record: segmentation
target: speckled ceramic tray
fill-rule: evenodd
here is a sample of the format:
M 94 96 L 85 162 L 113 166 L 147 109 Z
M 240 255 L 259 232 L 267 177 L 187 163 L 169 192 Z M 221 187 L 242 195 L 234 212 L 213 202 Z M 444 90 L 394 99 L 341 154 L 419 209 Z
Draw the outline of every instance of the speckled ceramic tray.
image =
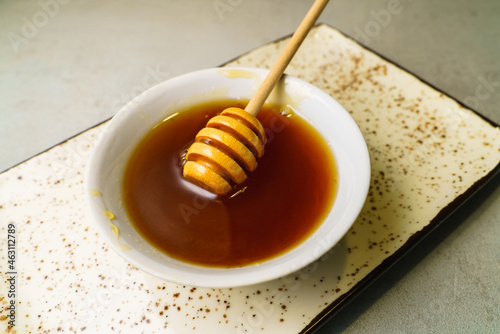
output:
M 303 333 L 313 330 L 396 261 L 500 170 L 500 131 L 498 127 L 412 75 L 356 43 L 329 26 L 315 26 L 286 72 L 311 82 L 336 98 L 353 116 L 365 136 L 371 156 L 372 176 L 370 192 L 362 213 L 343 240 L 319 260 L 292 275 L 263 284 L 234 289 L 213 289 L 182 286 L 157 279 L 129 265 L 108 248 L 96 231 L 88 214 L 84 199 L 83 174 L 90 151 L 104 124 L 99 125 L 5 172 L 0 175 L 1 271 L 3 282 L 15 276 L 16 297 L 9 296 L 10 283 L 1 285 L 0 301 L 5 307 L 0 310 L 0 331 L 7 332 L 10 300 L 16 300 L 16 330 L 20 333 L 64 332 L 113 333 Z M 287 42 L 286 38 L 257 49 L 227 64 L 269 68 Z M 17 244 L 15 263 L 8 263 L 8 224 L 14 224 Z

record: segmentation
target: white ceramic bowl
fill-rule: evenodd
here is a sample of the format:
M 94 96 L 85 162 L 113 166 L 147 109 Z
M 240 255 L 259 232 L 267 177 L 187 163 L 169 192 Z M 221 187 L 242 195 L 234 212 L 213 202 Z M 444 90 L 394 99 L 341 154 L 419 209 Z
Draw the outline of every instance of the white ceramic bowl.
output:
M 213 68 L 186 74 L 166 81 L 148 90 L 123 107 L 107 125 L 101 134 L 91 155 L 86 172 L 86 195 L 91 213 L 100 234 L 115 251 L 133 265 L 159 278 L 188 285 L 211 287 L 228 287 L 254 284 L 284 276 L 302 268 L 320 257 L 341 239 L 356 219 L 365 201 L 370 179 L 370 164 L 368 152 L 364 139 L 358 127 L 345 109 L 330 96 L 313 85 L 291 76 L 285 76 L 267 100 L 272 103 L 288 105 L 317 129 L 325 139 L 336 160 L 339 180 L 336 199 L 327 217 L 310 237 L 283 255 L 259 264 L 236 268 L 226 269 L 197 266 L 176 260 L 160 252 L 142 238 L 130 222 L 122 204 L 121 183 L 125 166 L 132 151 L 145 134 L 156 124 L 170 115 L 193 105 L 214 100 L 241 99 L 250 99 L 268 71 L 250 68 Z M 112 212 L 116 218 L 111 221 L 103 214 L 104 210 Z M 119 230 L 118 238 L 114 226 Z M 97 197 L 97 190 L 103 195 Z

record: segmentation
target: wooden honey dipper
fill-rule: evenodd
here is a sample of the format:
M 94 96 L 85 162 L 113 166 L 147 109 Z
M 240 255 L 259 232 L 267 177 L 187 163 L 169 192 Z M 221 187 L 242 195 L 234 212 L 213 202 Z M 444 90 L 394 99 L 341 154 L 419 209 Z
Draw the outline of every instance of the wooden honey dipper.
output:
M 221 114 L 210 119 L 205 128 L 199 131 L 195 138 L 195 142 L 189 147 L 185 157 L 186 161 L 183 166 L 183 176 L 189 181 L 217 195 L 225 195 L 233 189 L 233 185 L 241 184 L 247 177 L 245 170 L 252 172 L 257 168 L 257 159 L 263 156 L 266 139 L 265 130 L 256 117 L 268 97 L 301 44 L 325 7 L 329 0 L 316 0 L 295 32 L 287 45 L 257 91 L 244 110 L 239 108 L 227 108 Z

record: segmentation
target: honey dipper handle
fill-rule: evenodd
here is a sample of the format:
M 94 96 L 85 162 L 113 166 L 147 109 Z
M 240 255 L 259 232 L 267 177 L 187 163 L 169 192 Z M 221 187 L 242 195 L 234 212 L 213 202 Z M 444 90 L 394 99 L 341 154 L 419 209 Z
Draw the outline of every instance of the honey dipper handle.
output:
M 256 116 L 278 81 L 303 41 L 325 7 L 329 0 L 316 0 L 303 20 L 300 24 L 276 62 L 273 66 L 261 85 L 244 110 L 246 111 L 254 116 Z

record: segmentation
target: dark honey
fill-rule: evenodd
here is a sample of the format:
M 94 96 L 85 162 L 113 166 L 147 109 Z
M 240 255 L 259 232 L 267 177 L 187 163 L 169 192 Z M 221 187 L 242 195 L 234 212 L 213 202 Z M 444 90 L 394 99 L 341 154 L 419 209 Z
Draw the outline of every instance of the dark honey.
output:
M 245 107 L 245 102 L 222 101 L 215 103 L 201 105 L 181 112 L 159 124 L 145 136 L 133 153 L 126 168 L 123 185 L 124 203 L 134 225 L 145 238 L 159 249 L 173 258 L 200 265 L 218 267 L 237 267 L 257 263 L 279 255 L 296 246 L 314 231 L 329 212 L 334 200 L 337 184 L 337 173 L 335 163 L 326 143 L 313 128 L 287 108 L 267 105 L 259 112 L 258 117 L 265 129 L 268 139 L 263 157 L 258 160 L 258 167 L 234 192 L 224 197 L 206 197 L 185 184 L 178 158 L 194 139 L 198 131 L 203 128 L 209 119 L 228 107 Z

